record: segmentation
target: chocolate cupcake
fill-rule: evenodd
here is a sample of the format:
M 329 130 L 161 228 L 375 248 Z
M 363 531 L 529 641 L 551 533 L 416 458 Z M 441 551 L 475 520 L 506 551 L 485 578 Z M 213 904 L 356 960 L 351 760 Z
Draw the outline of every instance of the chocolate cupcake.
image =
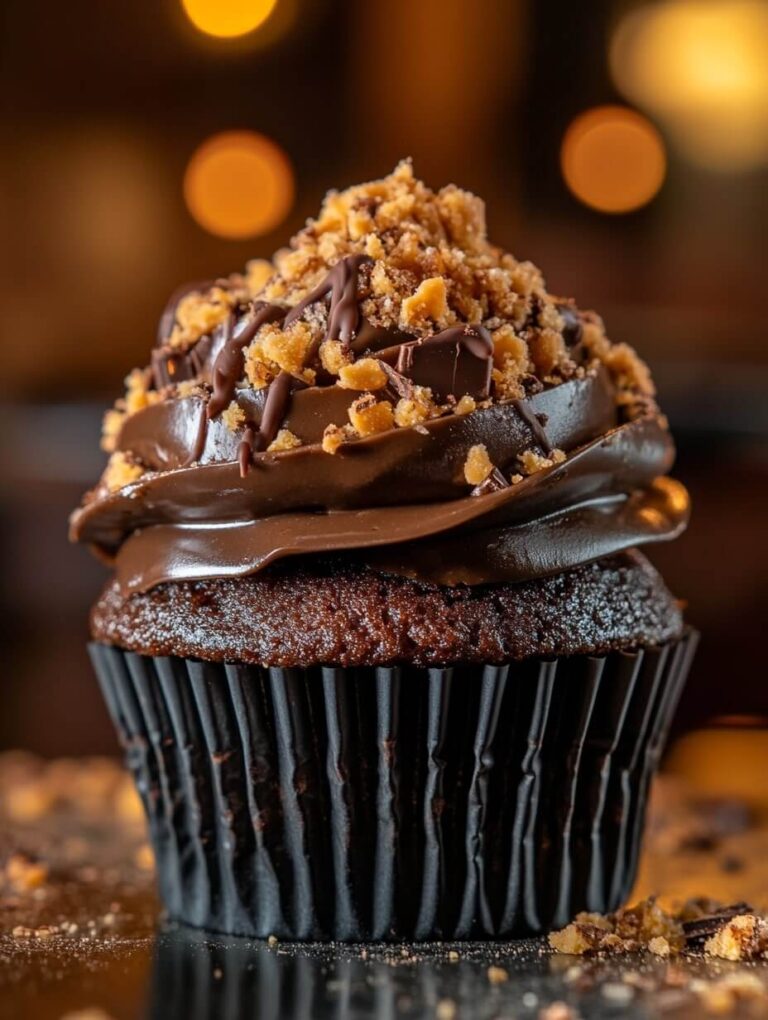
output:
M 647 793 L 696 642 L 674 598 L 637 546 L 678 536 L 688 522 L 688 493 L 667 476 L 675 453 L 647 368 L 628 345 L 608 341 L 599 317 L 547 292 L 539 270 L 487 242 L 482 201 L 454 186 L 431 192 L 404 162 L 386 179 L 328 195 L 319 215 L 270 261 L 252 261 L 244 273 L 178 291 L 162 316 L 149 367 L 128 376 L 127 391 L 105 418 L 106 471 L 72 518 L 72 532 L 114 570 L 92 613 L 92 659 L 146 808 L 164 900 L 171 918 L 221 932 L 300 939 L 446 939 L 522 936 L 565 924 L 577 910 L 615 910 L 634 879 Z

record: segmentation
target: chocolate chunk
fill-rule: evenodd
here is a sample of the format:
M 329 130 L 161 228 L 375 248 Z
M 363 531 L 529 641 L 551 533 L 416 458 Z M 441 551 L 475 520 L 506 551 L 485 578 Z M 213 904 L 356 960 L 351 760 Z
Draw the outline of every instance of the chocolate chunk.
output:
M 430 388 L 436 397 L 444 398 L 450 395 L 458 397 L 469 395 L 477 399 L 484 399 L 489 395 L 492 364 L 493 342 L 489 332 L 482 326 L 456 326 L 447 329 L 433 336 L 402 345 L 398 356 L 397 371 L 411 379 L 413 383 Z
M 581 316 L 579 310 L 571 304 L 557 304 L 557 309 L 564 322 L 562 333 L 563 339 L 567 347 L 574 347 L 579 343 L 582 337 L 583 331 Z
M 504 489 L 509 487 L 509 483 L 498 468 L 494 468 L 490 475 L 481 483 L 473 488 L 470 494 L 472 496 L 481 496 Z
M 741 914 L 753 913 L 753 908 L 745 902 L 740 902 L 723 908 L 715 913 L 698 918 L 694 920 L 683 922 L 683 931 L 687 944 L 692 944 L 705 940 L 717 932 L 722 926 Z
M 548 420 L 546 415 L 541 415 L 535 414 L 525 400 L 513 400 L 513 404 L 521 418 L 530 429 L 535 442 L 541 449 L 545 456 L 549 456 L 552 452 L 553 448 L 548 438 L 544 427 Z

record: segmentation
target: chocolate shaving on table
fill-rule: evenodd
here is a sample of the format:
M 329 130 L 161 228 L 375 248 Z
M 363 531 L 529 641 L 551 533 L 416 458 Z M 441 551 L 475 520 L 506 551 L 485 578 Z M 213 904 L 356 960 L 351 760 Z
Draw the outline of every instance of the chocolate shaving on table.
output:
M 687 944 L 697 943 L 706 939 L 717 933 L 723 926 L 739 915 L 754 913 L 754 909 L 748 904 L 744 902 L 740 902 L 722 908 L 714 913 L 694 920 L 682 922 L 683 932 Z
M 523 421 L 528 426 L 532 433 L 535 441 L 542 451 L 547 456 L 552 452 L 553 448 L 548 438 L 542 422 L 543 415 L 539 415 L 535 414 L 525 400 L 513 400 L 512 403 Z
M 469 395 L 476 399 L 486 399 L 490 393 L 493 347 L 493 341 L 488 330 L 481 326 L 453 326 L 432 336 L 402 345 L 398 354 L 397 371 L 411 379 L 415 384 L 430 388 L 435 395 L 440 397 Z
M 360 321 L 360 312 L 357 299 L 358 276 L 361 265 L 373 262 L 367 255 L 350 255 L 343 258 L 333 266 L 322 282 L 295 306 L 289 311 L 285 319 L 285 327 L 289 326 L 300 317 L 309 306 L 320 300 L 330 296 L 328 315 L 328 323 L 324 339 L 339 340 L 345 347 L 349 346 L 357 331 Z
M 502 473 L 498 468 L 494 467 L 492 471 L 484 481 L 472 489 L 470 493 L 471 496 L 481 496 L 507 488 L 510 484 Z
M 212 374 L 212 392 L 208 407 L 208 417 L 212 418 L 221 413 L 229 404 L 233 398 L 236 384 L 242 378 L 244 371 L 244 348 L 249 345 L 264 324 L 282 321 L 287 311 L 282 307 L 264 302 L 258 302 L 254 305 L 251 317 L 239 332 L 235 333 L 235 314 L 231 313 L 227 326 L 227 338 L 214 363 Z
M 583 332 L 583 326 L 581 316 L 579 310 L 571 304 L 564 303 L 556 306 L 558 311 L 564 322 L 562 332 L 563 340 L 567 347 L 571 348 L 576 346 L 582 338 Z

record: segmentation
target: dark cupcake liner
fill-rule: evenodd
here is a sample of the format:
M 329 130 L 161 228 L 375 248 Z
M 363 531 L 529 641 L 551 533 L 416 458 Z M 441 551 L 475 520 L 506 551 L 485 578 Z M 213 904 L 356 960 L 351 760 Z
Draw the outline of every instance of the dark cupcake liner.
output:
M 172 919 L 224 933 L 303 940 L 368 940 L 497 938 L 531 935 L 565 924 L 578 910 L 614 910 L 629 894 L 635 875 L 648 791 L 696 645 L 697 636 L 690 631 L 677 641 L 639 652 L 520 662 L 503 667 L 270 669 L 170 657 L 147 657 L 96 643 L 89 646 L 98 677 L 145 806 L 163 900 Z

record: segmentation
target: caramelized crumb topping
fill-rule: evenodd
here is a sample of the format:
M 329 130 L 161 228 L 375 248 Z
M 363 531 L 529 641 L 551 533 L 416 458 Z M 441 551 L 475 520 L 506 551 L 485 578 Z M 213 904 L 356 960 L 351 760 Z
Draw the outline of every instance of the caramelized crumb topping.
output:
M 373 394 L 366 393 L 351 404 L 348 413 L 351 425 L 359 436 L 364 437 L 389 430 L 394 424 L 392 403 L 385 400 L 377 401 Z
M 467 455 L 464 466 L 464 475 L 466 482 L 470 485 L 475 486 L 481 484 L 490 475 L 494 468 L 494 466 L 490 459 L 485 445 L 481 444 L 477 444 L 470 448 Z
M 427 388 L 414 386 L 412 392 L 397 391 L 398 400 L 377 400 L 371 395 L 386 388 L 392 370 L 383 368 L 375 350 L 357 353 L 329 333 L 329 303 L 321 297 L 308 304 L 288 322 L 266 321 L 243 349 L 241 380 L 257 390 L 268 386 L 283 371 L 310 386 L 334 376 L 339 386 L 365 394 L 349 408 L 350 431 L 327 430 L 322 447 L 332 453 L 342 442 L 394 428 L 422 428 L 427 421 L 443 414 L 469 414 L 496 401 L 522 399 L 541 388 L 584 376 L 598 363 L 603 364 L 617 387 L 617 402 L 626 418 L 656 412 L 653 383 L 648 368 L 629 346 L 609 342 L 599 315 L 579 312 L 580 326 L 574 329 L 571 305 L 549 293 L 539 269 L 492 244 L 487 237 L 484 202 L 452 184 L 434 192 L 415 176 L 410 161 L 404 160 L 388 177 L 327 194 L 319 213 L 271 260 L 253 259 L 244 271 L 184 295 L 175 307 L 164 347 L 175 355 L 186 355 L 202 337 L 217 337 L 212 350 L 221 350 L 220 340 L 255 300 L 289 309 L 306 300 L 340 260 L 355 255 L 357 270 L 350 299 L 363 323 L 421 338 L 459 324 L 482 326 L 491 333 L 494 354 L 488 400 L 454 394 L 440 405 Z M 126 379 L 126 393 L 104 417 L 102 447 L 114 454 L 125 418 L 159 400 L 209 392 L 212 367 L 204 353 L 193 366 L 194 377 L 153 390 L 150 370 L 137 370 Z M 527 450 L 513 481 L 559 462 L 561 450 L 548 457 Z M 241 412 L 230 407 L 223 413 L 227 426 L 235 431 L 245 423 Z M 117 463 L 108 476 L 113 480 L 142 469 L 136 464 Z

